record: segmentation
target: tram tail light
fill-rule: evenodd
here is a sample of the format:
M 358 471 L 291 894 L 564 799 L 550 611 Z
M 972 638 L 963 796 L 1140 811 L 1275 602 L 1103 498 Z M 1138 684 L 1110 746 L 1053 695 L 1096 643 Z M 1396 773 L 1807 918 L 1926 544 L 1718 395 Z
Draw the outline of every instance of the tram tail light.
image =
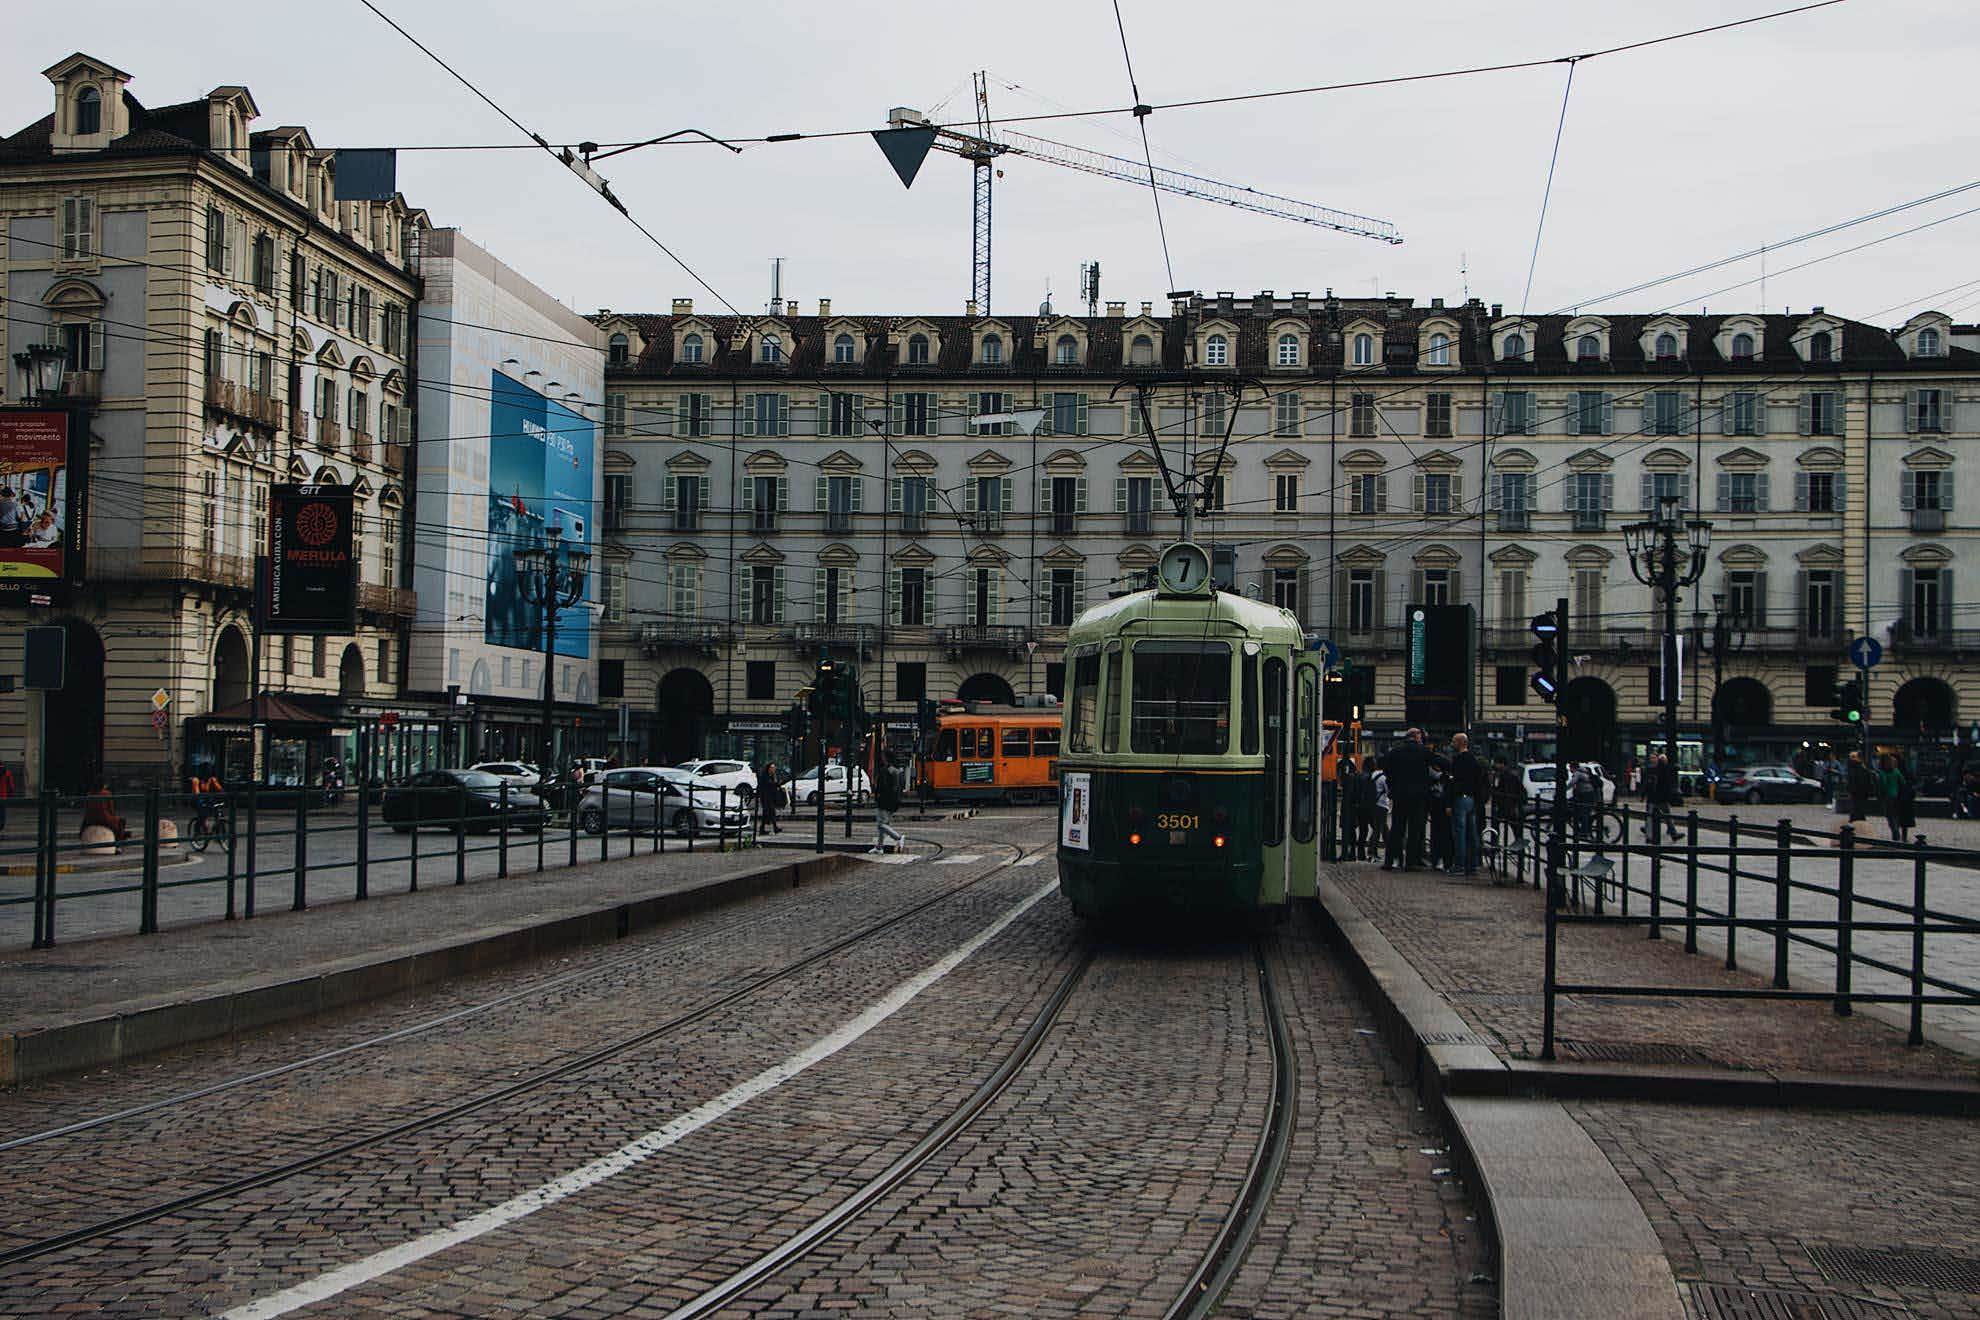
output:
M 1217 848 L 1224 848 L 1226 840 L 1224 835 L 1219 834 L 1213 837 L 1213 846 Z
M 1139 845 L 1143 839 L 1139 832 L 1131 832 L 1128 836 L 1128 842 L 1132 845 Z

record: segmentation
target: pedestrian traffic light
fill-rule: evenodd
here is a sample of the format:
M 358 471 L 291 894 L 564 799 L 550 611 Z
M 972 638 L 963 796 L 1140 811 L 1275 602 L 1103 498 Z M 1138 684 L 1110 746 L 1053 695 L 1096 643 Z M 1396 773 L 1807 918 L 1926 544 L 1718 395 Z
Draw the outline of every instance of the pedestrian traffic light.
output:
M 1529 627 L 1537 639 L 1531 654 L 1535 669 L 1529 680 L 1533 691 L 1544 701 L 1554 703 L 1558 696 L 1560 661 L 1560 623 L 1555 613 L 1550 611 L 1534 616 Z
M 1835 708 L 1831 710 L 1830 717 L 1834 720 L 1854 724 L 1861 723 L 1863 716 L 1863 685 L 1860 679 L 1836 685 L 1834 691 Z

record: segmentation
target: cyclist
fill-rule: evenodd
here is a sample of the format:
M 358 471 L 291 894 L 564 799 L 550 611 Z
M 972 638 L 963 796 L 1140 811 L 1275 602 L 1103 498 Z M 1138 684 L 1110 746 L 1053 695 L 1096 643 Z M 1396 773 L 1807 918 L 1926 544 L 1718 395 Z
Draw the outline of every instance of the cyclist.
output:
M 190 778 L 190 789 L 194 796 L 194 818 L 191 829 L 195 835 L 211 831 L 218 822 L 219 811 L 224 799 L 225 788 L 216 771 L 208 770 L 204 775 L 196 768 Z

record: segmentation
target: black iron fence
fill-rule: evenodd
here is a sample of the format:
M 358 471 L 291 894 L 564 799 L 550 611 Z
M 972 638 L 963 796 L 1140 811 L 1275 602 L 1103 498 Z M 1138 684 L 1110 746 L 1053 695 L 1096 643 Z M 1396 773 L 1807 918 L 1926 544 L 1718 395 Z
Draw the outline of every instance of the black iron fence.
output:
M 598 785 L 562 810 L 506 784 L 489 792 L 453 787 L 360 788 L 333 806 L 316 790 L 269 788 L 204 796 L 147 790 L 126 818 L 112 798 L 48 796 L 7 802 L 10 829 L 0 834 L 0 925 L 19 908 L 32 907 L 31 947 L 53 946 L 67 911 L 86 901 L 125 899 L 111 927 L 151 935 L 161 928 L 161 900 L 197 893 L 204 902 L 197 919 L 250 919 L 267 906 L 268 880 L 285 881 L 286 910 L 304 911 L 314 902 L 367 899 L 381 871 L 414 892 L 424 883 L 468 884 L 471 857 L 493 855 L 492 878 L 507 878 L 515 868 L 543 870 L 669 850 L 723 850 L 756 844 L 755 803 L 727 788 L 700 789 L 687 802 L 660 789 Z M 99 901 L 93 909 L 93 934 L 107 934 Z M 427 843 L 435 830 L 448 836 L 438 848 Z
M 1908 1010 L 1908 1043 L 1924 1043 L 1924 1010 L 1931 1006 L 1980 1007 L 1980 985 L 1956 980 L 1946 965 L 1980 966 L 1980 941 L 1949 950 L 1939 937 L 1980 937 L 1980 913 L 1953 912 L 1931 903 L 1935 880 L 1951 882 L 1961 894 L 1973 892 L 1980 851 L 1933 846 L 1922 833 L 1905 842 L 1862 839 L 1850 825 L 1830 834 L 1795 827 L 1786 819 L 1757 830 L 1736 818 L 1701 820 L 1696 810 L 1681 815 L 1619 807 L 1569 809 L 1558 835 L 1548 806 L 1495 821 L 1487 861 L 1509 878 L 1546 888 L 1542 1059 L 1553 1059 L 1556 999 L 1564 994 L 1621 997 L 1828 1001 L 1842 1017 L 1859 1004 L 1899 1005 Z M 1557 976 L 1561 929 L 1591 925 L 1642 927 L 1650 940 L 1681 930 L 1686 953 L 1698 953 L 1700 931 L 1723 931 L 1725 968 L 1738 969 L 1742 935 L 1760 940 L 1770 956 L 1768 985 L 1689 986 L 1563 982 Z M 1859 989 L 1855 978 L 1859 968 L 1887 974 L 1903 989 Z M 1880 893 L 1864 892 L 1864 867 L 1895 867 L 1909 884 L 1878 875 Z M 1760 888 L 1767 900 L 1760 911 L 1741 912 L 1741 885 Z M 1724 881 L 1717 907 L 1701 897 L 1701 883 Z M 1870 952 L 1859 941 L 1903 936 L 1901 954 L 1880 943 Z M 1796 912 L 1797 898 L 1819 908 L 1824 916 Z M 1796 948 L 1817 955 L 1790 968 Z M 1833 872 L 1833 878 L 1807 878 L 1814 871 Z

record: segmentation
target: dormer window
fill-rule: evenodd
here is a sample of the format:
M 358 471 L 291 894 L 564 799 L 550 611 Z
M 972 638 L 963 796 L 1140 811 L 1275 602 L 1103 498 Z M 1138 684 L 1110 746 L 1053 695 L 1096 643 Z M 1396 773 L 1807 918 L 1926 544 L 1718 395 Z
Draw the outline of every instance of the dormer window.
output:
M 1152 338 L 1145 334 L 1138 334 L 1130 341 L 1129 362 L 1131 366 L 1153 366 L 1155 359 L 1154 344 Z
M 1290 333 L 1283 333 L 1278 337 L 1276 363 L 1283 367 L 1293 367 L 1300 365 L 1300 347 L 1297 335 Z
M 1356 334 L 1352 341 L 1352 364 L 1358 366 L 1372 365 L 1374 361 L 1374 340 L 1372 335 L 1364 332 Z
M 764 364 L 777 364 L 783 362 L 783 349 L 780 336 L 773 334 L 765 334 L 761 340 L 759 361 Z
M 856 346 L 853 337 L 848 333 L 842 332 L 836 336 L 833 342 L 833 360 L 835 364 L 853 364 L 856 360 Z
M 1658 335 L 1654 342 L 1654 355 L 1660 361 L 1675 360 L 1678 355 L 1678 342 L 1675 335 L 1669 332 L 1663 332 Z
M 1753 359 L 1755 352 L 1755 341 L 1751 334 L 1742 332 L 1734 335 L 1731 341 L 1731 359 L 1744 361 Z
M 1918 357 L 1935 357 L 1941 355 L 1941 338 L 1939 332 L 1931 327 L 1919 330 L 1916 341 Z
M 1833 338 L 1829 332 L 1819 331 L 1810 336 L 1808 343 L 1808 361 L 1815 363 L 1829 363 L 1833 357 Z
M 702 336 L 696 332 L 685 335 L 682 341 L 681 359 L 683 363 L 696 364 L 703 362 L 704 344 Z
M 1428 342 L 1428 365 L 1441 367 L 1450 365 L 1450 337 L 1446 334 L 1439 332 L 1431 335 Z
M 1504 340 L 1503 356 L 1504 360 L 1521 361 L 1526 360 L 1527 348 L 1524 336 L 1518 333 L 1513 333 L 1506 336 Z
M 907 355 L 906 360 L 909 365 L 928 365 L 930 358 L 930 350 L 929 341 L 926 335 L 918 333 L 910 336 L 907 342 Z
M 77 92 L 74 99 L 75 113 L 75 133 L 79 135 L 91 135 L 101 131 L 102 117 L 102 104 L 100 94 L 96 87 L 87 85 Z
M 1000 335 L 988 334 L 983 338 L 981 346 L 981 361 L 987 365 L 1001 365 L 1004 360 L 1004 344 Z
M 1068 334 L 1059 336 L 1055 344 L 1054 359 L 1056 365 L 1067 366 L 1077 365 L 1079 361 L 1079 345 L 1076 337 Z
M 1576 348 L 1576 360 L 1582 362 L 1597 362 L 1601 360 L 1601 343 L 1598 336 L 1591 334 L 1584 334 L 1578 338 Z
M 1227 336 L 1220 334 L 1212 334 L 1206 338 L 1204 358 L 1205 365 L 1219 367 L 1229 365 L 1229 342 Z
M 608 364 L 616 366 L 625 365 L 629 360 L 629 340 L 626 334 L 621 332 L 612 334 L 608 341 Z

